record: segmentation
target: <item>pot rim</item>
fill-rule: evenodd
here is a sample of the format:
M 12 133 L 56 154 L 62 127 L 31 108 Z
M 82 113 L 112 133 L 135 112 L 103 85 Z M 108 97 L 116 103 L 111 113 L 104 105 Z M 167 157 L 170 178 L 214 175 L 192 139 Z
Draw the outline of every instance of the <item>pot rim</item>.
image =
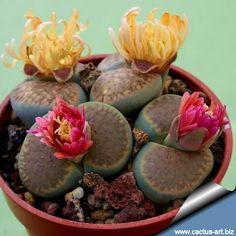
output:
M 3 192 L 9 196 L 16 204 L 25 210 L 45 220 L 55 223 L 76 228 L 85 228 L 96 230 L 109 230 L 124 229 L 136 227 L 142 227 L 146 225 L 154 224 L 160 221 L 163 221 L 173 219 L 176 215 L 180 208 L 177 208 L 166 213 L 157 216 L 142 220 L 138 221 L 125 223 L 107 224 L 97 224 L 91 223 L 77 222 L 65 219 L 50 215 L 30 205 L 16 195 L 0 175 L 0 188 L 2 188 Z M 232 131 L 230 123 L 229 122 L 229 126 L 224 130 L 225 136 L 225 141 L 224 160 L 214 180 L 215 183 L 219 184 L 223 178 L 226 172 L 230 162 L 232 153 L 233 144 Z M 195 85 L 211 99 L 221 104 L 217 97 L 205 84 L 190 73 L 175 65 L 170 65 L 170 71 L 172 74 L 176 74 L 184 78 L 188 78 L 191 83 Z M 86 63 L 92 60 L 99 61 L 111 54 L 97 54 L 81 59 L 79 62 Z M 9 105 L 10 101 L 10 97 L 8 95 L 0 105 L 0 117 L 4 110 L 6 110 Z

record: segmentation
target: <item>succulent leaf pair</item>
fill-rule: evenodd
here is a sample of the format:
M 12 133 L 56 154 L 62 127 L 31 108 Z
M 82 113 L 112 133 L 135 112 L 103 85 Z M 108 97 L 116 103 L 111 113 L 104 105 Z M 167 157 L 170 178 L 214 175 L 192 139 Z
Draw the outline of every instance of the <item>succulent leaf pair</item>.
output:
M 134 161 L 133 168 L 135 176 L 140 188 L 149 199 L 159 203 L 181 198 L 185 197 L 202 183 L 211 171 L 214 163 L 213 156 L 209 148 L 216 140 L 222 132 L 226 124 L 228 124 L 228 120 L 225 115 L 225 107 L 219 104 L 212 102 L 210 108 L 205 104 L 203 98 L 199 97 L 199 93 L 195 92 L 190 95 L 187 91 L 182 97 L 168 94 L 155 99 L 144 107 L 136 120 L 135 127 L 144 130 L 149 136 L 151 142 L 145 145 L 139 152 Z
M 38 196 L 46 198 L 50 198 L 59 196 L 74 187 L 82 176 L 84 171 L 97 173 L 104 177 L 108 177 L 119 173 L 127 163 L 132 150 L 132 132 L 127 120 L 118 110 L 107 104 L 95 102 L 89 102 L 82 104 L 78 107 L 70 105 L 58 97 L 56 105 L 46 116 L 36 118 L 36 123 L 28 133 L 26 140 L 23 144 L 19 157 L 19 169 L 22 182 L 28 190 Z M 43 181 L 37 181 L 44 175 Z M 54 184 L 57 179 L 58 184 Z M 45 185 L 45 181 L 49 183 Z

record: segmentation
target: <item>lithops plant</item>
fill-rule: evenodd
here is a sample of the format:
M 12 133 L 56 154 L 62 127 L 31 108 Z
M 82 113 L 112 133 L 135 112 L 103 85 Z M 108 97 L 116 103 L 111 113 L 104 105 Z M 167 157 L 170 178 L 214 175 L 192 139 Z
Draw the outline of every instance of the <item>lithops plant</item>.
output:
M 162 143 L 164 139 L 167 135 L 172 122 L 174 119 L 178 114 L 181 98 L 181 96 L 169 94 L 168 95 L 164 95 L 157 98 L 148 103 L 141 111 L 136 119 L 134 127 L 140 129 L 144 131 L 148 134 L 150 141 L 153 142 Z
M 106 177 L 114 175 L 120 172 L 124 167 L 127 163 L 132 150 L 132 133 L 129 124 L 123 115 L 116 109 L 109 105 L 103 103 L 95 102 L 88 102 L 79 106 L 84 107 L 85 115 L 91 129 L 91 138 L 94 143 L 84 158 L 83 163 L 84 168 L 85 172 L 94 172 L 99 174 L 103 177 Z
M 19 171 L 22 182 L 27 189 L 36 195 L 44 198 L 57 197 L 64 193 L 71 188 L 78 184 L 78 180 L 82 177 L 83 169 L 79 164 L 86 153 L 93 143 L 90 137 L 90 128 L 87 121 L 85 119 L 83 111 L 81 111 L 76 107 L 71 106 L 59 97 L 57 97 L 56 106 L 44 117 L 36 117 L 36 124 L 28 132 L 28 134 L 23 144 L 19 157 Z
M 2 54 L 1 61 L 8 67 L 12 67 L 20 60 L 24 62 L 23 70 L 27 78 L 13 90 L 10 96 L 11 104 L 16 114 L 28 127 L 35 123 L 28 132 L 18 155 L 18 167 L 21 179 L 28 192 L 40 197 L 36 207 L 44 199 L 54 199 L 44 203 L 46 211 L 51 203 L 65 195 L 65 206 L 59 214 L 69 219 L 85 222 L 107 223 L 107 221 L 121 223 L 156 216 L 155 203 L 171 205 L 170 201 L 187 197 L 194 190 L 203 183 L 213 168 L 214 159 L 209 147 L 219 137 L 228 121 L 225 115 L 225 108 L 219 104 L 206 105 L 198 92 L 181 96 L 168 94 L 162 95 L 163 87 L 170 65 L 174 61 L 187 33 L 187 18 L 182 19 L 178 16 L 164 13 L 159 20 L 155 19 L 156 9 L 151 10 L 145 23 L 137 23 L 136 18 L 139 14 L 139 8 L 131 8 L 123 17 L 117 39 L 113 30 L 109 27 L 109 34 L 118 53 L 108 56 L 96 67 L 99 57 L 95 56 L 87 65 L 81 58 L 86 44 L 80 39 L 79 34 L 85 27 L 78 23 L 79 12 L 75 10 L 70 21 L 61 20 L 57 21 L 56 14 L 52 12 L 51 21 L 44 22 L 29 11 L 19 49 L 19 56 L 14 51 L 15 39 L 6 45 L 6 53 L 14 59 L 10 64 Z M 56 34 L 59 23 L 63 24 L 62 34 Z M 59 205 L 54 205 L 53 214 Z M 103 213 L 107 215 L 99 219 Z M 87 103 L 87 96 L 91 99 Z
M 186 36 L 187 28 L 187 19 L 182 20 L 176 15 L 171 16 L 169 13 L 164 13 L 160 21 L 155 18 L 156 9 L 152 10 L 145 23 L 136 23 L 136 17 L 139 13 L 139 8 L 132 8 L 124 15 L 119 32 L 118 41 L 113 30 L 109 27 L 109 33 L 112 39 L 114 45 L 121 56 L 115 55 L 104 59 L 98 67 L 104 72 L 96 81 L 90 93 L 90 99 L 96 101 L 107 103 L 114 106 L 119 109 L 122 113 L 127 114 L 140 108 L 148 102 L 162 93 L 163 81 L 170 64 L 175 60 L 178 50 Z M 124 66 L 123 60 L 120 60 L 122 56 L 124 60 L 128 65 L 128 68 Z
M 216 140 L 229 120 L 225 116 L 225 107 L 212 102 L 210 108 L 205 104 L 203 98 L 199 96 L 199 92 L 195 92 L 191 95 L 187 92 L 185 92 L 180 102 L 178 115 L 172 121 L 168 134 L 164 140 L 163 145 L 151 142 L 145 145 L 139 152 L 134 161 L 133 166 L 134 174 L 141 189 L 147 197 L 156 202 L 163 202 L 185 197 L 202 183 L 211 171 L 214 162 L 212 154 L 209 148 Z
M 74 83 L 62 85 L 56 85 L 54 81 L 61 83 L 65 83 L 67 81 L 73 76 L 75 67 L 85 47 L 84 42 L 80 39 L 79 34 L 84 27 L 77 22 L 79 15 L 79 11 L 75 10 L 74 11 L 70 21 L 60 20 L 59 22 L 64 24 L 64 29 L 61 35 L 56 34 L 58 25 L 55 12 L 53 12 L 50 21 L 44 22 L 38 17 L 33 15 L 32 11 L 29 11 L 26 16 L 27 20 L 24 27 L 23 35 L 20 42 L 19 51 L 19 55 L 16 54 L 14 50 L 15 41 L 14 39 L 9 43 L 6 44 L 6 51 L 9 56 L 13 58 L 13 63 L 8 63 L 4 55 L 1 55 L 1 60 L 6 67 L 13 67 L 19 60 L 24 62 L 23 70 L 27 78 L 33 78 L 30 82 L 26 81 L 19 85 L 11 94 L 11 100 L 13 108 L 17 114 L 26 124 L 29 128 L 33 123 L 33 119 L 37 116 L 43 115 L 51 108 L 52 102 L 55 98 L 55 95 L 60 95 L 70 102 L 76 105 L 87 100 L 82 89 Z M 71 94 L 65 90 L 71 90 Z M 38 81 L 40 78 L 43 82 Z M 37 77 L 37 81 L 33 79 Z
M 182 150 L 191 151 L 195 151 L 210 147 L 213 144 L 223 131 L 225 127 L 229 122 L 225 115 L 226 111 L 226 107 L 221 105 L 214 102 L 211 102 L 210 108 L 204 101 L 204 97 L 200 97 L 200 92 L 195 92 L 191 95 L 187 92 L 185 92 L 182 98 L 179 110 L 178 116 L 174 119 L 172 123 L 168 134 L 163 143 L 164 145 L 176 148 Z
M 134 160 L 133 171 L 139 187 L 148 198 L 157 203 L 163 203 L 168 201 L 185 197 L 201 184 L 212 170 L 213 164 L 213 157 L 211 152 L 208 148 L 198 152 L 190 152 L 182 151 L 167 147 L 153 142 L 148 142 L 140 151 Z

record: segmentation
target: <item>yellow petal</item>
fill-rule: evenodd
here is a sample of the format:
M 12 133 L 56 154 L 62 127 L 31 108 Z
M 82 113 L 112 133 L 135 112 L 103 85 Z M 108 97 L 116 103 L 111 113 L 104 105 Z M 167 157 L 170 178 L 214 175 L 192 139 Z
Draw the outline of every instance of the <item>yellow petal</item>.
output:
M 187 18 L 182 19 L 176 15 L 172 15 L 166 12 L 162 15 L 160 20 L 154 18 L 157 11 L 156 7 L 149 13 L 147 17 L 147 21 L 143 23 L 136 22 L 136 18 L 139 13 L 139 8 L 131 8 L 124 16 L 122 19 L 120 28 L 119 30 L 118 39 L 115 39 L 114 32 L 110 32 L 111 37 L 114 45 L 119 53 L 130 63 L 135 60 L 142 60 L 146 61 L 157 66 L 152 67 L 158 72 L 159 69 L 161 72 L 164 67 L 168 66 L 168 63 L 172 62 L 176 54 L 187 34 Z

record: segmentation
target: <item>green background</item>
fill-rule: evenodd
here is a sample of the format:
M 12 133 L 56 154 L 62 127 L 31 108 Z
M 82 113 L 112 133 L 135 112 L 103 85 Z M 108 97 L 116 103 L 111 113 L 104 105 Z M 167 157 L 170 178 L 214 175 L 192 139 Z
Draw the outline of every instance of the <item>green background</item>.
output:
M 140 6 L 142 10 L 139 19 L 143 20 L 151 9 L 155 7 L 159 9 L 158 15 L 165 11 L 188 16 L 189 20 L 189 31 L 187 39 L 179 52 L 178 57 L 174 64 L 178 65 L 198 77 L 214 91 L 223 103 L 227 105 L 227 110 L 230 117 L 233 129 L 235 134 L 236 120 L 235 108 L 236 94 L 235 88 L 236 70 L 236 58 L 235 54 L 236 50 L 236 0 L 144 0 L 60 0 L 62 1 L 50 0 L 32 1 L 26 0 L 22 1 L 18 0 L 0 0 L 0 53 L 4 52 L 5 43 L 14 37 L 19 42 L 25 20 L 23 17 L 28 9 L 32 8 L 34 13 L 43 19 L 48 20 L 52 11 L 56 11 L 59 19 L 63 18 L 69 19 L 73 8 L 79 9 L 81 13 L 80 22 L 84 23 L 89 20 L 89 28 L 81 34 L 81 38 L 91 46 L 92 50 L 92 54 L 116 52 L 115 51 L 107 33 L 107 27 L 112 26 L 116 31 L 119 26 L 121 16 L 130 8 L 134 6 Z M 24 228 L 16 221 L 6 204 L 0 191 L 0 236 L 4 235 L 9 236 L 15 235 L 20 236 L 26 235 Z M 14 69 L 8 69 L 0 64 L 0 101 L 19 83 L 25 78 L 21 72 L 22 64 L 19 63 Z M 224 180 L 223 185 L 229 189 L 233 189 L 236 178 L 231 170 Z

